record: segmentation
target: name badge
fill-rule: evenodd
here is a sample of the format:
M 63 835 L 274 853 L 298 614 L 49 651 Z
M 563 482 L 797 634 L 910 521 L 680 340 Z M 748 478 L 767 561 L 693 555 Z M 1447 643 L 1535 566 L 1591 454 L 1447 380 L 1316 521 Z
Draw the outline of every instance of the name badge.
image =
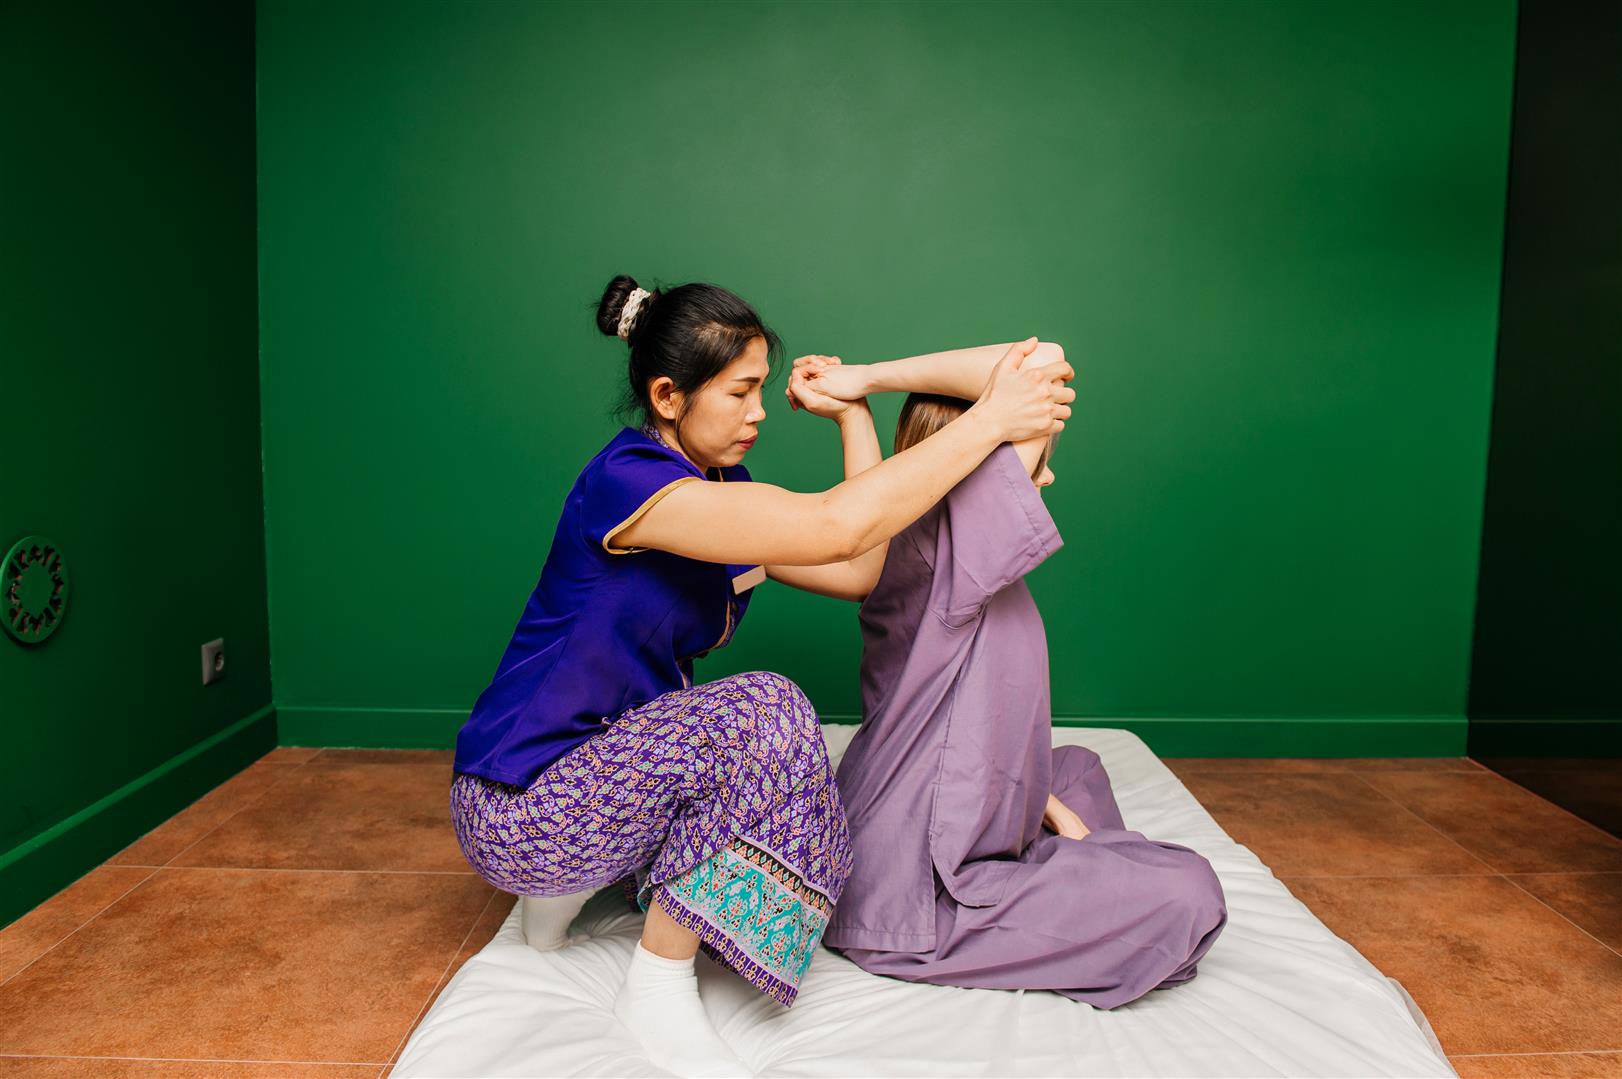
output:
M 767 576 L 764 565 L 753 568 L 732 578 L 735 594 L 739 594 L 763 582 Z

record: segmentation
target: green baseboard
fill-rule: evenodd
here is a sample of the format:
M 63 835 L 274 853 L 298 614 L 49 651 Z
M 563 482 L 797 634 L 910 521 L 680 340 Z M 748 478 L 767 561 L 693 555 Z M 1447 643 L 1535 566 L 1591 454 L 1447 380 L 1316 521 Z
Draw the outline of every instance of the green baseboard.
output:
M 279 744 L 286 746 L 345 748 L 454 749 L 456 734 L 468 717 L 467 710 L 284 706 L 277 707 Z
M 277 723 L 275 707 L 268 705 L 177 755 L 0 855 L 0 927 L 7 925 L 277 746 Z
M 1298 756 L 1313 757 L 1464 756 L 1468 721 L 1462 716 L 1328 717 L 1059 717 L 1053 719 L 1056 726 L 1125 728 L 1138 735 L 1159 756 L 1239 757 Z M 467 712 L 453 709 L 403 709 L 278 706 L 280 745 L 371 748 L 452 748 Z M 856 715 L 828 713 L 821 717 L 826 724 L 852 724 L 859 721 Z

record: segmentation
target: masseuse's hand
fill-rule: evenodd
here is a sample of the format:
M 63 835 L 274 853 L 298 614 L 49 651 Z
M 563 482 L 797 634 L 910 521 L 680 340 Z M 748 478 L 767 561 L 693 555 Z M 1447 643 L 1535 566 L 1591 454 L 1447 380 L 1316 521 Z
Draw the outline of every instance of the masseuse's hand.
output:
M 1012 345 L 994 367 L 985 388 L 970 410 L 981 412 L 1009 442 L 1060 432 L 1071 413 L 1070 403 L 1075 397 L 1075 391 L 1064 384 L 1074 377 L 1074 370 L 1067 361 L 1061 360 L 1034 367 L 1024 367 L 1025 360 L 1037 348 L 1038 338 L 1034 336 Z
M 824 396 L 842 401 L 853 402 L 865 398 L 870 391 L 866 373 L 866 365 L 846 365 L 836 356 L 809 355 L 797 358 L 794 362 L 793 371 L 796 375 L 803 373 L 805 380 Z
M 1090 830 L 1078 816 L 1054 796 L 1050 794 L 1044 814 L 1043 825 L 1061 836 L 1074 839 L 1080 839 L 1090 834 Z
M 851 401 L 827 393 L 821 372 L 840 368 L 840 358 L 832 356 L 811 355 L 797 358 L 785 392 L 793 409 L 803 408 L 815 415 L 839 421 L 854 408 L 865 407 L 865 400 L 859 398 Z

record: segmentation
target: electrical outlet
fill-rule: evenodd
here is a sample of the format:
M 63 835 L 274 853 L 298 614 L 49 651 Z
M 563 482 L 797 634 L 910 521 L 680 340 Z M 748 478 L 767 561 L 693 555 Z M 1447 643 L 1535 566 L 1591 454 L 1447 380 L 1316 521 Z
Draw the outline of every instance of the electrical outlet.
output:
M 203 644 L 202 649 L 202 682 L 206 685 L 225 676 L 225 642 L 222 638 Z

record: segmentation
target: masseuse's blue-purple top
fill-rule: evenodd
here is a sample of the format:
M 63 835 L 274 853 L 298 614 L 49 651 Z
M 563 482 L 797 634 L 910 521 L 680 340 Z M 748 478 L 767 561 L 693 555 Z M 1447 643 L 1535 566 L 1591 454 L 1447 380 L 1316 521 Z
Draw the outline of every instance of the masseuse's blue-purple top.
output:
M 585 465 L 566 498 L 544 567 L 489 686 L 481 693 L 457 737 L 454 770 L 526 787 L 549 765 L 628 710 L 665 693 L 692 686 L 692 660 L 728 643 L 747 607 L 751 591 L 735 593 L 732 579 L 757 567 L 701 561 L 654 549 L 617 546 L 614 537 L 677 486 L 689 482 L 747 482 L 751 478 L 742 464 L 702 471 L 684 456 L 640 430 L 626 426 Z

